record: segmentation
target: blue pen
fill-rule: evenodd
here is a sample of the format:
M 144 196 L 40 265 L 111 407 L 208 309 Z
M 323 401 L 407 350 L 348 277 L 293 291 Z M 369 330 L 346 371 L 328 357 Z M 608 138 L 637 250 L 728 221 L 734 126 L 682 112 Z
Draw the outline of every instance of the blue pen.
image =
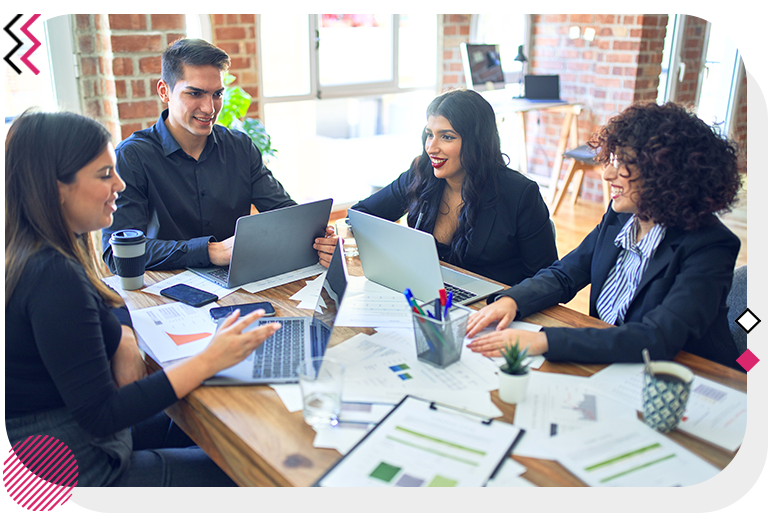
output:
M 424 316 L 425 314 L 416 301 L 409 287 L 404 292 L 404 294 L 407 300 L 411 306 L 417 310 L 420 315 Z
M 447 298 L 443 318 L 447 318 L 448 312 L 450 308 L 452 305 L 452 298 L 453 294 L 450 290 L 447 294 Z

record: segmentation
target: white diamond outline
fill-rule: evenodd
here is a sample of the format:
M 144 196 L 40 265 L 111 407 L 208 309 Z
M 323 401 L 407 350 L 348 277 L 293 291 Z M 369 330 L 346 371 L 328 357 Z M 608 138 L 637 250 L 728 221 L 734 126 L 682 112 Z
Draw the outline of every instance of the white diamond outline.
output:
M 762 321 L 747 307 L 735 320 L 735 322 L 738 326 L 743 329 L 747 335 Z M 739 321 L 748 312 L 754 318 L 756 322 L 748 329 Z

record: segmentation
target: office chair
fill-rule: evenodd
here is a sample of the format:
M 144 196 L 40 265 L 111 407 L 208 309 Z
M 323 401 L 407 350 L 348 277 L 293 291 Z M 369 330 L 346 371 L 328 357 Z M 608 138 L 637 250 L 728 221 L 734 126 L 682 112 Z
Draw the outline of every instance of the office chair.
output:
M 552 216 L 556 215 L 570 184 L 577 173 L 580 173 L 573 195 L 573 205 L 577 200 L 587 171 L 596 171 L 599 175 L 602 170 L 601 166 L 594 160 L 595 153 L 593 149 L 587 145 L 581 145 L 581 146 L 563 153 L 563 156 L 574 160 L 566 172 L 566 177 L 562 187 L 557 193 L 554 203 L 554 207 L 552 212 Z M 602 180 L 603 186 L 603 202 L 606 210 L 610 200 L 610 193 L 608 183 Z
M 742 354 L 747 348 L 747 334 L 735 321 L 747 308 L 747 264 L 734 269 L 734 275 L 731 289 L 727 297 L 728 312 L 727 316 L 730 330 L 737 348 L 739 354 Z

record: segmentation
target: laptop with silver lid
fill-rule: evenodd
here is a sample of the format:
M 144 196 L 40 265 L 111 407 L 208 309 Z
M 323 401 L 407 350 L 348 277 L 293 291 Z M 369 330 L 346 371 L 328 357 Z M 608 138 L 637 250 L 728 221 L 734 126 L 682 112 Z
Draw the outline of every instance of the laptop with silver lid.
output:
M 503 289 L 500 285 L 456 271 L 440 264 L 434 238 L 431 234 L 361 212 L 349 210 L 348 214 L 357 246 L 364 274 L 369 280 L 400 292 L 410 288 L 414 296 L 423 303 L 437 298 L 439 289 L 444 288 L 453 292 L 453 303 L 468 305 Z
M 332 198 L 241 217 L 237 220 L 231 257 L 229 267 L 188 268 L 193 272 L 223 287 L 232 288 L 317 264 L 319 260 L 317 252 L 313 247 L 315 238 L 324 237 L 333 202 Z

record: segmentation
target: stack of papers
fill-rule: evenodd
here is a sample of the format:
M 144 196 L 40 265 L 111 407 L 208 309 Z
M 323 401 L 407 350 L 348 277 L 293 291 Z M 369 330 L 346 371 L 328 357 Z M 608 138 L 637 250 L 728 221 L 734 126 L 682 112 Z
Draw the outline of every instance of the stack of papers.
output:
M 196 355 L 208 346 L 216 330 L 216 324 L 211 318 L 209 310 L 217 304 L 210 304 L 197 308 L 178 302 L 131 311 L 131 316 L 134 328 L 139 338 L 139 344 L 148 353 L 162 366 L 166 363 Z
M 746 430 L 747 414 L 747 398 L 746 394 L 695 375 L 686 409 L 678 429 L 682 431 L 707 441 L 733 452 L 737 450 L 741 444 Z M 590 379 L 591 384 L 605 395 L 615 399 L 642 413 L 643 364 L 614 364 L 593 375 Z

